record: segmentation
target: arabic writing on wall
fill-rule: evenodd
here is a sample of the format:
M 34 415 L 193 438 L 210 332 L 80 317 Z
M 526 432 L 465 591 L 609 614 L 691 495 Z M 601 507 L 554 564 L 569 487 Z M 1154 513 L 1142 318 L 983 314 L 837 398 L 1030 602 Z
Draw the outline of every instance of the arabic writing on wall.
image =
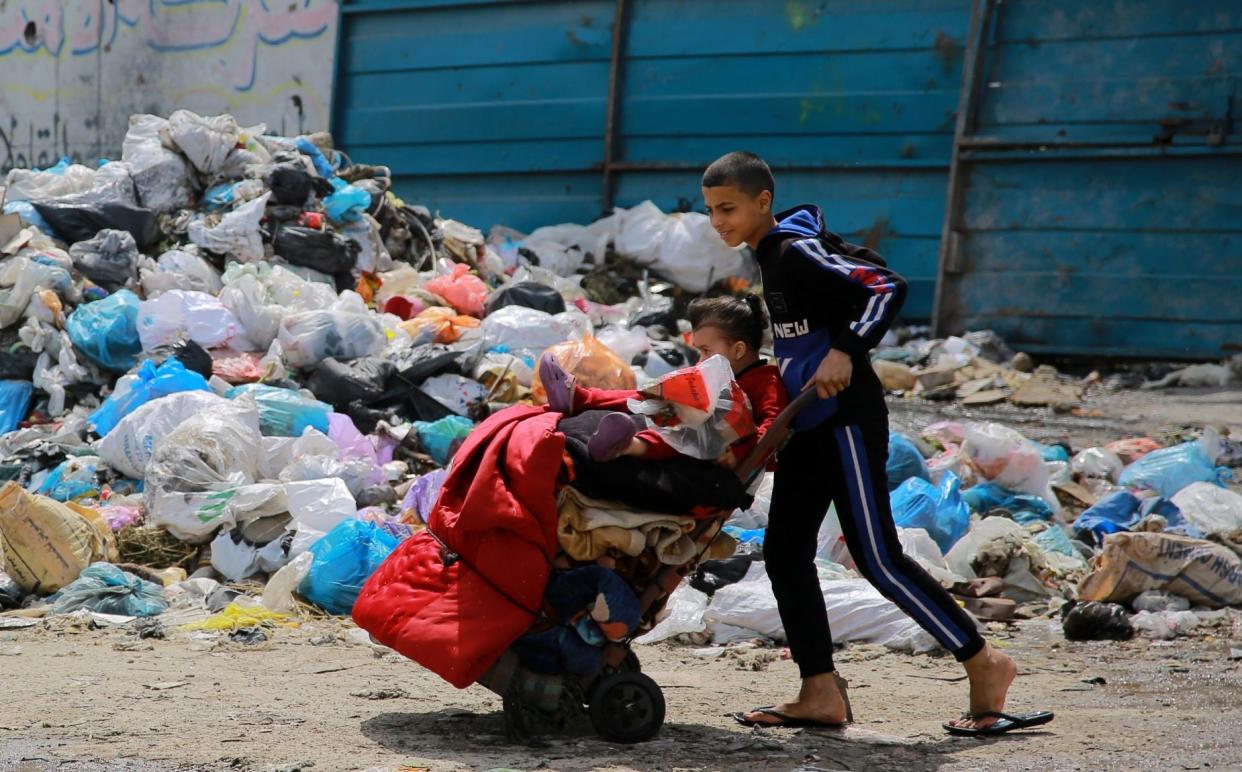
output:
M 0 172 L 15 167 L 48 165 L 63 155 L 86 161 L 118 155 L 129 115 L 135 112 L 169 113 L 182 106 L 206 114 L 232 112 L 245 124 L 266 123 L 273 132 L 294 133 L 327 129 L 338 0 L 8 0 L 0 4 L 0 69 L 6 73 L 0 88 Z

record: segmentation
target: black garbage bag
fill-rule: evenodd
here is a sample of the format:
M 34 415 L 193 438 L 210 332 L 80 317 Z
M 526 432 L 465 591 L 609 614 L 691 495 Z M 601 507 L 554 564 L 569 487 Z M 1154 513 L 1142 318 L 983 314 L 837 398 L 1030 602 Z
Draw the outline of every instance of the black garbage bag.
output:
M 432 343 L 416 347 L 401 357 L 397 364 L 399 370 L 398 377 L 400 381 L 408 386 L 417 386 L 429 378 L 443 374 L 463 374 L 460 362 L 461 353 L 453 351 L 443 344 Z
M 18 584 L 2 570 L 0 570 L 0 610 L 19 608 L 23 596 L 23 592 Z
M 307 388 L 320 400 L 332 405 L 339 411 L 356 401 L 366 404 L 373 401 L 385 394 L 389 382 L 397 368 L 391 361 L 378 357 L 365 357 L 345 362 L 335 358 L 327 358 L 318 364 L 307 382 Z
M 746 575 L 752 563 L 758 560 L 763 560 L 761 554 L 743 554 L 724 559 L 705 561 L 699 565 L 689 582 L 692 587 L 712 597 L 715 591 L 721 588 L 738 582 Z
M 676 331 L 678 319 L 674 299 L 656 295 L 649 298 L 641 307 L 630 314 L 627 321 L 630 327 L 640 325 L 646 327 L 652 327 L 659 326 L 671 332 Z
M 91 238 L 73 244 L 68 250 L 76 269 L 93 282 L 105 286 L 117 287 L 125 284 L 136 276 L 139 253 L 134 237 L 127 231 L 104 228 Z
M 7 330 L 0 331 L 0 380 L 32 380 L 34 372 L 39 355 L 33 351 L 25 344 L 20 341 L 17 324 Z
M 102 230 L 109 229 L 127 231 L 133 238 L 138 249 L 145 252 L 160 240 L 161 234 L 155 213 L 151 210 L 127 204 L 113 202 L 90 205 L 83 204 L 75 205 L 49 201 L 31 203 L 55 231 L 69 244 L 91 239 Z
M 645 368 L 651 356 L 657 356 L 674 369 L 679 369 L 692 366 L 698 363 L 700 357 L 696 350 L 677 341 L 654 341 L 649 352 L 642 352 L 635 356 L 631 364 Z
M 1135 633 L 1126 608 L 1119 604 L 1093 601 L 1067 604 L 1062 611 L 1062 622 L 1063 632 L 1067 640 L 1127 640 L 1133 637 Z
M 520 282 L 499 290 L 490 297 L 486 306 L 485 315 L 489 315 L 498 309 L 515 305 L 539 310 L 551 314 L 563 313 L 566 309 L 563 297 L 555 288 L 536 282 Z
M 290 163 L 276 165 L 267 176 L 267 184 L 272 193 L 271 202 L 277 204 L 300 206 L 304 205 L 314 189 L 313 176 L 298 164 Z
M 190 339 L 181 339 L 172 343 L 157 347 L 150 353 L 149 358 L 158 366 L 170 359 L 177 359 L 187 369 L 198 373 L 209 380 L 213 373 L 213 360 L 211 356 L 201 345 Z
M 281 225 L 273 235 L 273 251 L 291 264 L 316 270 L 331 275 L 346 273 L 353 269 L 360 251 L 360 244 L 330 231 L 323 231 L 297 225 Z

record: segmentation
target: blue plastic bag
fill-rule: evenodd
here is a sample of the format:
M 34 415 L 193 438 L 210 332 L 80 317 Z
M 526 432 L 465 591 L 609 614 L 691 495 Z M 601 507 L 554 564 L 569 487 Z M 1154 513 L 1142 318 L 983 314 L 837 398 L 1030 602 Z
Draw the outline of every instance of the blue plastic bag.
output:
M 308 426 L 325 434 L 329 433 L 329 414 L 333 411 L 331 406 L 295 391 L 261 384 L 246 384 L 231 389 L 225 394 L 230 400 L 247 393 L 253 396 L 259 409 L 261 433 L 266 436 L 300 437 Z
M 47 599 L 53 606 L 53 614 L 69 613 L 83 608 L 99 613 L 147 617 L 159 615 L 168 610 L 163 587 L 128 573 L 109 563 L 97 562 L 87 567 L 77 579 Z
M 1011 491 L 994 482 L 986 482 L 969 488 L 961 494 L 971 511 L 982 515 L 996 508 L 1002 508 L 1011 512 L 1015 521 L 1021 524 L 1051 520 L 1054 514 L 1049 504 L 1038 496 Z
M 155 399 L 175 393 L 189 391 L 211 391 L 207 381 L 201 374 L 187 369 L 179 359 L 168 359 L 157 368 L 151 359 L 144 361 L 136 373 L 138 378 L 129 391 L 122 394 L 113 394 L 88 417 L 88 425 L 101 437 L 106 436 L 128 415 L 143 405 Z
M 889 492 L 893 491 L 908 479 L 915 477 L 930 481 L 930 475 L 926 462 L 921 453 L 911 440 L 898 432 L 889 432 L 889 446 L 886 470 Z
M 88 495 L 96 494 L 99 488 L 96 477 L 97 467 L 92 458 L 70 458 L 55 467 L 52 471 L 33 492 L 62 502 L 73 501 Z
M 3 214 L 17 214 L 21 220 L 27 224 L 35 227 L 46 235 L 54 239 L 60 240 L 59 236 L 55 230 L 29 201 L 22 200 L 4 203 Z
M 415 421 L 414 426 L 420 444 L 439 466 L 446 466 L 456 449 L 475 425 L 469 419 L 461 416 L 451 415 L 433 422 Z
M 360 220 L 363 213 L 371 206 L 371 194 L 365 190 L 334 177 L 331 181 L 335 192 L 323 200 L 323 206 L 328 217 L 335 222 L 352 222 Z
M 1063 461 L 1067 462 L 1071 459 L 1068 452 L 1063 446 L 1057 445 L 1046 445 L 1033 440 L 1028 440 L 1031 444 L 1037 447 L 1040 451 L 1043 461 L 1048 462 Z
M 299 586 L 299 594 L 329 613 L 336 615 L 349 615 L 363 585 L 370 576 L 399 544 L 398 538 L 374 523 L 349 518 L 343 521 L 308 548 L 315 555 L 308 573 Z
M 332 179 L 335 175 L 335 169 L 333 164 L 329 163 L 321 150 L 305 137 L 299 137 L 296 142 L 296 146 L 299 151 L 311 158 L 312 162 L 320 176 L 326 179 Z
M 1108 534 L 1127 531 L 1149 515 L 1156 514 L 1165 518 L 1168 525 L 1165 531 L 1175 531 L 1196 538 L 1203 538 L 1203 533 L 1186 521 L 1177 506 L 1167 499 L 1159 498 L 1140 499 L 1128 491 L 1119 491 L 1103 498 L 1082 513 L 1074 522 L 1071 527 L 1075 533 L 1089 542 L 1098 543 Z
M 1162 498 L 1170 498 L 1183 488 L 1194 482 L 1208 482 L 1223 487 L 1221 480 L 1222 471 L 1227 475 L 1229 470 L 1218 470 L 1196 440 L 1154 451 L 1145 455 L 1123 469 L 1118 482 L 1122 487 L 1155 490 Z
M 1056 524 L 1050 524 L 1048 528 L 1036 535 L 1035 540 L 1046 552 L 1056 552 L 1073 557 L 1079 554 L 1072 544 L 1061 526 Z
M 960 479 L 951 471 L 945 473 L 938 487 L 921 478 L 909 478 L 889 495 L 895 524 L 904 528 L 920 528 L 925 529 L 945 554 L 965 534 L 969 526 L 970 511 L 960 495 Z
M 123 289 L 103 299 L 79 305 L 66 319 L 66 329 L 74 347 L 98 365 L 114 372 L 125 372 L 134 366 L 142 349 L 137 327 L 139 300 L 133 292 Z
M 725 525 L 722 530 L 726 533 L 731 536 L 740 544 L 748 544 L 752 543 L 762 545 L 766 533 L 766 529 L 743 529 L 735 526 Z
M 219 183 L 208 188 L 202 197 L 202 201 L 210 211 L 218 211 L 230 206 L 234 201 L 236 197 L 235 192 L 236 183 Z
M 0 382 L 0 434 L 5 434 L 15 430 L 28 414 L 32 397 L 33 387 L 32 382 L 17 380 L 5 380 Z

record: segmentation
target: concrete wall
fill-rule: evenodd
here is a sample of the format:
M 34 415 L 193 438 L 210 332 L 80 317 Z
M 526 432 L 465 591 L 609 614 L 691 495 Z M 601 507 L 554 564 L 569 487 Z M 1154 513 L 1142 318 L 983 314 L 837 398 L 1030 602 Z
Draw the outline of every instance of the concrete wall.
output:
M 119 156 L 129 114 L 141 111 L 165 115 L 182 106 L 203 114 L 232 113 L 245 125 L 265 122 L 271 131 L 287 134 L 328 129 L 338 9 L 337 0 L 0 0 L 0 173 L 14 167 L 48 166 L 64 155 L 83 161 Z

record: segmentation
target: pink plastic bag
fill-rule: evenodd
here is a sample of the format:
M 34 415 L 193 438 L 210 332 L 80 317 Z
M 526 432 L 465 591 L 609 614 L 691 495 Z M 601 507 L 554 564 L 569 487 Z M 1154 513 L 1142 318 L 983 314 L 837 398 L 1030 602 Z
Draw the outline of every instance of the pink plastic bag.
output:
M 438 277 L 427 282 L 424 289 L 441 297 L 460 313 L 480 318 L 483 316 L 488 290 L 487 286 L 480 278 L 469 273 L 469 268 L 463 264 L 455 264 L 451 275 Z

